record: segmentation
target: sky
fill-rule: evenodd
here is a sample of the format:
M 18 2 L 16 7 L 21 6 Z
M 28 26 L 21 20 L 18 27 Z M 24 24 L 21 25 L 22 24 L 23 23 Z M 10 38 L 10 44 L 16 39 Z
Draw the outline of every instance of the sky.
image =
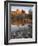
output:
M 28 7 L 18 6 L 11 6 L 11 11 L 16 11 L 16 9 L 27 11 L 29 11 L 31 9 L 32 11 L 32 7 Z

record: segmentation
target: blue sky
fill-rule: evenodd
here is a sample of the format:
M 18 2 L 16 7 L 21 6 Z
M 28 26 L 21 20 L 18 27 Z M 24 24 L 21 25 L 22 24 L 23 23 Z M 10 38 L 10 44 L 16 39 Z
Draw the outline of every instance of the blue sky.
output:
M 18 6 L 12 6 L 11 9 L 11 11 L 15 11 L 17 9 L 23 10 L 21 9 L 28 11 L 31 9 L 32 11 L 32 7 L 28 7 Z

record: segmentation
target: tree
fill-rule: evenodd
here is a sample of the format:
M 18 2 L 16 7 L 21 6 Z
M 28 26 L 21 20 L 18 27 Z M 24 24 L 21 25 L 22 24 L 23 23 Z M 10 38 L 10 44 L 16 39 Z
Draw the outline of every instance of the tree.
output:
M 29 12 L 30 15 L 32 15 L 32 9 L 30 9 Z
M 29 10 L 29 14 L 28 18 L 31 19 L 32 19 L 32 9 Z

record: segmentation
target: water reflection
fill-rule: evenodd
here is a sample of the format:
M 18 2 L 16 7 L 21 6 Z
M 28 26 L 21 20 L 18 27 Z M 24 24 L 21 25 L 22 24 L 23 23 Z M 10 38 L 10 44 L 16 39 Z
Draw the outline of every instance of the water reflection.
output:
M 11 39 L 20 38 L 32 38 L 32 25 L 31 24 L 27 24 L 23 26 L 19 26 L 19 27 L 15 25 L 16 26 L 12 25 L 11 28 Z

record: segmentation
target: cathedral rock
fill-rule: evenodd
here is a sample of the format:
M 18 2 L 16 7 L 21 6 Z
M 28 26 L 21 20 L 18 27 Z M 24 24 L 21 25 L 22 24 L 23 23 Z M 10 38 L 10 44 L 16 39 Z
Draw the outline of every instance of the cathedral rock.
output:
M 18 25 L 22 24 L 20 25 L 29 24 L 27 23 L 31 24 L 32 22 L 32 14 L 28 13 L 30 14 L 26 14 L 26 11 L 17 9 L 16 11 L 11 11 L 11 24 Z

